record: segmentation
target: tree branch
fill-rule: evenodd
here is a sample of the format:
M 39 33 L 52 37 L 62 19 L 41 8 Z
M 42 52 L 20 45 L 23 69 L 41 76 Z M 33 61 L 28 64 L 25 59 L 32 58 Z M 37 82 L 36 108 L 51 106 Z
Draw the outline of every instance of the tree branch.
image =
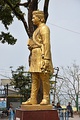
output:
M 28 8 L 31 1 L 31 0 L 26 1 L 28 2 L 23 3 L 19 3 L 15 6 L 23 6 Z
M 15 6 L 14 8 L 10 2 L 6 0 L 7 1 L 4 0 L 5 3 L 8 4 L 11 9 L 15 14 L 17 18 L 19 18 L 22 22 L 27 33 L 30 38 L 30 34 L 29 29 L 27 25 L 27 23 L 23 15 L 23 14 L 18 13 L 15 8 Z
M 34 26 L 32 22 L 32 13 L 35 9 L 36 11 L 38 7 L 38 0 L 32 0 L 29 5 L 28 14 L 28 23 L 29 27 L 28 25 L 30 32 L 30 36 L 31 38 L 34 31 Z M 30 23 L 30 21 L 31 21 L 31 22 Z
M 45 0 L 44 7 L 44 11 L 43 9 L 45 16 L 45 23 L 47 21 L 48 15 L 48 11 L 49 1 L 51 0 Z

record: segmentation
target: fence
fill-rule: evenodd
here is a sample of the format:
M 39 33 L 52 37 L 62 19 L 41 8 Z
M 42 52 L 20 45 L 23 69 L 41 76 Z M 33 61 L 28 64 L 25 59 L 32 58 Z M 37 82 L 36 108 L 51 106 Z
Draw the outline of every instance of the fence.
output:
M 57 109 L 60 120 L 69 120 L 69 115 L 67 109 L 59 108 Z

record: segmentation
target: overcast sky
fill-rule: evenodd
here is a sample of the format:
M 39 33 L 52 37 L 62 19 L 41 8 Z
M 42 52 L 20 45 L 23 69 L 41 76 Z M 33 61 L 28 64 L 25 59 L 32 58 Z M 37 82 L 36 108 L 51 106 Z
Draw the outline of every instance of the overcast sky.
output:
M 74 59 L 79 66 L 80 64 L 80 26 L 80 0 L 50 0 L 49 9 L 49 15 L 47 23 L 48 27 L 49 26 L 51 33 L 51 46 L 52 58 L 54 67 L 68 66 L 72 64 L 74 61 Z M 14 37 L 18 39 L 16 44 L 13 46 L 7 44 L 1 44 L 0 42 L 0 78 L 4 78 L 1 75 L 1 74 L 8 77 L 10 76 L 10 68 L 8 67 L 13 66 L 14 71 L 18 66 L 24 65 L 26 69 L 27 72 L 28 70 L 28 59 L 29 51 L 27 47 L 27 43 L 28 37 L 25 31 L 22 23 L 16 19 L 14 19 L 14 21 L 9 30 L 13 35 Z M 1 31 L 5 30 L 3 25 L 0 22 L 0 31 Z M 42 10 L 42 2 L 40 2 L 40 6 L 39 9 Z M 25 13 L 27 12 L 25 8 Z M 27 0 L 23 0 L 21 1 L 25 1 Z

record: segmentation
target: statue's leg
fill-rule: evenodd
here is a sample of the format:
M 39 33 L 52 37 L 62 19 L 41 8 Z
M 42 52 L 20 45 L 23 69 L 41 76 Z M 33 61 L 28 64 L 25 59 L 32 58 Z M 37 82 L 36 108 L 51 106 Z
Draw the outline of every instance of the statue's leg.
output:
M 31 99 L 33 104 L 36 103 L 37 105 L 37 95 L 40 85 L 39 77 L 38 73 L 32 73 L 32 84 L 31 95 Z
M 29 105 L 36 104 L 37 104 L 37 94 L 39 89 L 40 83 L 38 73 L 32 73 L 32 85 L 31 92 L 31 96 L 27 101 L 22 103 L 23 104 Z
M 40 104 L 43 105 L 49 104 L 50 103 L 49 96 L 50 86 L 49 79 L 50 75 L 46 73 L 41 73 L 40 77 L 41 77 L 43 88 L 43 98 Z

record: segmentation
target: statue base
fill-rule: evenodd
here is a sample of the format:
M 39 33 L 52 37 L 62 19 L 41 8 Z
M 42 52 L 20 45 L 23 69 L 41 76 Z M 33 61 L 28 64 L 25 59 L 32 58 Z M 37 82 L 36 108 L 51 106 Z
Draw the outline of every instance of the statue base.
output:
M 52 110 L 52 105 L 48 104 L 50 105 L 43 105 L 37 104 L 35 105 L 21 105 L 21 109 L 26 110 Z
M 57 110 L 52 110 L 52 109 L 51 105 L 21 105 L 21 109 L 17 109 L 16 112 L 16 116 L 15 120 L 54 120 L 52 119 L 56 120 L 59 120 L 58 114 Z

